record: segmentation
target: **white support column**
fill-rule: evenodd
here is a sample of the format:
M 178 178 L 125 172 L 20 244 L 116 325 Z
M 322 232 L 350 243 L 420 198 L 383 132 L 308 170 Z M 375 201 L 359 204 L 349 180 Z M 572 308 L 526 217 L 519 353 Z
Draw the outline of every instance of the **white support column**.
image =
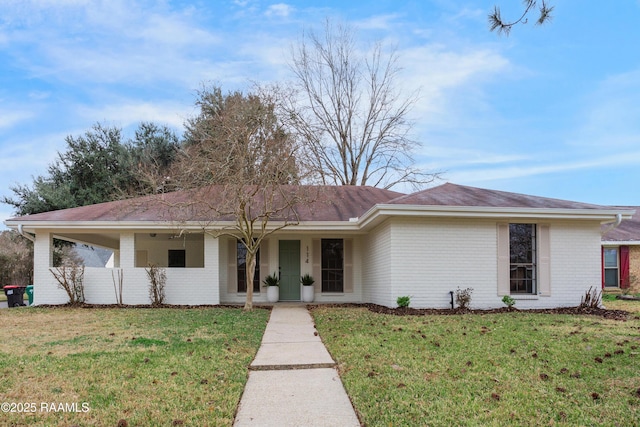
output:
M 34 305 L 49 304 L 64 304 L 68 302 L 68 298 L 64 290 L 58 288 L 58 284 L 50 270 L 53 264 L 53 235 L 48 231 L 38 231 L 35 236 L 34 249 Z
M 135 268 L 135 233 L 121 233 L 120 236 L 119 264 L 119 267 L 124 268 Z
M 219 249 L 220 239 L 216 238 L 205 233 L 204 238 L 204 270 L 207 277 L 207 287 L 209 288 L 206 293 L 203 303 L 208 304 L 220 304 L 220 288 L 222 285 L 220 281 Z

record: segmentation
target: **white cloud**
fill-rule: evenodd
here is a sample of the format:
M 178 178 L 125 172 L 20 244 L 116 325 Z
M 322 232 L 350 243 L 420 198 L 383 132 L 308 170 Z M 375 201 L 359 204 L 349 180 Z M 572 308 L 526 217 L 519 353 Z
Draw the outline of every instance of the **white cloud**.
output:
M 530 160 L 518 162 L 507 166 L 482 168 L 473 168 L 454 170 L 449 170 L 448 176 L 452 182 L 462 183 L 469 182 L 485 182 L 505 180 L 528 177 L 583 170 L 590 170 L 599 171 L 626 166 L 632 166 L 637 165 L 640 161 L 640 151 L 634 151 L 607 156 L 557 162 L 551 161 L 546 162 L 542 161 L 534 161 Z
M 575 146 L 587 147 L 591 149 L 598 148 L 606 150 L 619 149 L 626 147 L 637 147 L 640 143 L 640 105 L 638 101 L 640 97 L 640 69 L 608 77 L 595 87 L 585 98 L 584 106 L 577 116 L 577 130 L 571 141 Z
M 155 2 L 109 1 L 105 2 L 29 3 L 32 8 L 27 16 L 20 6 L 11 8 L 0 6 L 0 13 L 4 12 L 13 17 L 6 33 L 12 42 L 14 55 L 19 58 L 26 58 L 21 51 L 31 52 L 29 61 L 23 60 L 21 65 L 29 75 L 49 80 L 59 80 L 74 84 L 81 82 L 145 84 L 156 80 L 178 82 L 191 88 L 202 76 L 201 71 L 216 60 L 216 46 L 222 45 L 223 39 L 212 30 L 205 29 L 199 21 L 199 17 L 190 7 L 180 10 L 170 10 Z M 210 60 L 205 59 L 203 52 L 208 52 Z
M 362 30 L 388 30 L 392 29 L 395 25 L 399 25 L 397 22 L 401 15 L 398 14 L 388 14 L 384 15 L 375 15 L 362 20 L 355 21 L 354 25 L 357 29 Z
M 432 44 L 403 50 L 398 54 L 403 68 L 402 79 L 402 85 L 405 91 L 420 88 L 421 99 L 416 106 L 417 113 L 424 117 L 428 117 L 430 113 L 441 111 L 443 107 L 459 102 L 470 104 L 476 103 L 482 99 L 483 83 L 495 80 L 509 69 L 510 63 L 508 59 L 496 51 L 486 48 L 468 48 L 463 51 L 453 51 L 440 44 Z
M 7 129 L 13 127 L 18 124 L 33 117 L 34 113 L 29 111 L 23 110 L 0 110 L 0 130 Z
M 49 163 L 54 159 L 58 150 L 64 145 L 64 141 L 68 133 L 47 133 L 36 135 L 29 135 L 7 141 L 0 145 L 0 178 L 6 179 L 7 185 L 3 186 L 0 185 L 0 189 L 6 188 L 9 182 L 21 182 L 24 178 L 31 174 L 38 174 L 38 170 L 44 171 Z
M 294 9 L 290 5 L 283 3 L 279 3 L 270 5 L 265 13 L 266 16 L 271 17 L 275 16 L 280 17 L 287 17 L 292 14 Z
M 143 121 L 149 121 L 166 124 L 178 129 L 182 129 L 184 121 L 192 112 L 192 106 L 186 107 L 178 103 L 170 102 L 143 102 L 135 100 L 126 100 L 119 103 L 95 107 L 83 106 L 78 108 L 78 114 L 88 120 L 96 120 L 112 122 L 119 127 L 127 127 Z
M 527 155 L 517 154 L 508 154 L 492 152 L 485 148 L 466 148 L 446 146 L 427 145 L 420 151 L 420 155 L 439 163 L 446 169 L 469 166 L 507 164 L 523 161 L 528 159 Z

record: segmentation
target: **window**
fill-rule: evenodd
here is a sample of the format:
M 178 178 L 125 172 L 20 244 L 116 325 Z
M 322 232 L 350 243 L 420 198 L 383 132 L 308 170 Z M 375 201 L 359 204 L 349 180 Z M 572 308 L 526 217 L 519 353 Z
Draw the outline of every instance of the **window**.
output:
M 322 292 L 344 292 L 344 243 L 343 239 L 321 239 L 321 252 L 322 256 L 321 263 L 322 287 Z
M 246 259 L 247 251 L 245 246 L 241 240 L 237 240 L 237 292 L 247 292 L 246 275 Z M 254 292 L 260 292 L 260 249 L 256 254 L 256 260 L 253 284 L 253 288 Z
M 619 262 L 618 247 L 612 247 L 603 249 L 604 255 L 604 279 L 605 287 L 618 287 L 619 279 Z
M 536 224 L 509 224 L 509 241 L 510 263 L 510 293 L 535 294 L 537 282 L 536 271 L 537 256 L 536 249 Z
M 168 250 L 168 268 L 186 268 L 186 254 L 185 250 Z

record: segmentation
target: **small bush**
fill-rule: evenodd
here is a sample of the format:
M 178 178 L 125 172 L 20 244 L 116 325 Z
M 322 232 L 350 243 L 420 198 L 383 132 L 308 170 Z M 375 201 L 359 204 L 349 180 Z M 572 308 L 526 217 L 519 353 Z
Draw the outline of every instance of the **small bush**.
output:
M 502 298 L 502 302 L 510 309 L 516 304 L 516 302 L 513 298 L 508 295 L 506 295 Z
M 581 300 L 579 307 L 584 308 L 598 308 L 601 306 L 602 298 L 602 292 L 596 288 L 590 287 Z
M 119 305 L 123 305 L 123 271 L 120 267 L 116 269 L 112 270 L 112 278 L 114 286 L 114 289 L 116 297 L 116 303 Z M 116 281 L 115 274 L 117 270 L 117 274 L 118 280 L 116 285 Z
M 409 307 L 410 303 L 410 296 L 401 296 L 397 298 L 397 303 L 398 307 L 403 308 Z
M 150 282 L 149 289 L 149 294 L 152 306 L 158 306 L 164 303 L 165 296 L 166 274 L 165 269 L 161 268 L 154 264 L 152 264 L 146 271 Z
M 68 265 L 64 265 L 50 269 L 55 278 L 58 282 L 58 288 L 63 289 L 67 294 L 69 298 L 69 303 L 73 305 L 81 304 L 85 301 L 84 290 L 84 266 L 77 264 L 72 264 Z
M 457 304 L 460 309 L 468 309 L 470 305 L 471 299 L 471 295 L 473 291 L 473 288 L 467 288 L 462 291 L 459 287 L 455 292 L 455 300 Z

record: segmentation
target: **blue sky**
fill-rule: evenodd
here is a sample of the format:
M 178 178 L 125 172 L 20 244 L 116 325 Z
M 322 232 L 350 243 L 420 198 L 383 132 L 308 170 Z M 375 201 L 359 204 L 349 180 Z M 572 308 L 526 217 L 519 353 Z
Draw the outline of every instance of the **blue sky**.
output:
M 181 133 L 184 120 L 194 114 L 195 91 L 204 84 L 217 84 L 228 90 L 249 88 L 252 82 L 286 81 L 291 78 L 287 65 L 290 49 L 305 29 L 320 29 L 324 18 L 351 23 L 363 44 L 379 40 L 396 47 L 403 70 L 399 89 L 408 93 L 419 88 L 420 97 L 411 114 L 415 124 L 411 136 L 422 144 L 415 161 L 426 169 L 442 171 L 445 182 L 601 204 L 640 205 L 636 184 L 640 181 L 640 1 L 620 0 L 610 5 L 597 0 L 550 0 L 555 6 L 553 22 L 541 27 L 529 24 L 516 27 L 508 38 L 488 31 L 487 15 L 498 1 L 505 16 L 516 16 L 522 3 L 515 0 L 326 1 L 322 2 L 241 0 L 219 1 L 138 0 L 1 0 L 0 5 L 0 195 L 9 195 L 11 184 L 32 182 L 32 176 L 44 174 L 58 151 L 65 149 L 65 136 L 82 134 L 97 122 L 121 127 L 128 137 L 142 120 L 168 124 Z M 11 206 L 0 204 L 0 221 L 11 216 Z

